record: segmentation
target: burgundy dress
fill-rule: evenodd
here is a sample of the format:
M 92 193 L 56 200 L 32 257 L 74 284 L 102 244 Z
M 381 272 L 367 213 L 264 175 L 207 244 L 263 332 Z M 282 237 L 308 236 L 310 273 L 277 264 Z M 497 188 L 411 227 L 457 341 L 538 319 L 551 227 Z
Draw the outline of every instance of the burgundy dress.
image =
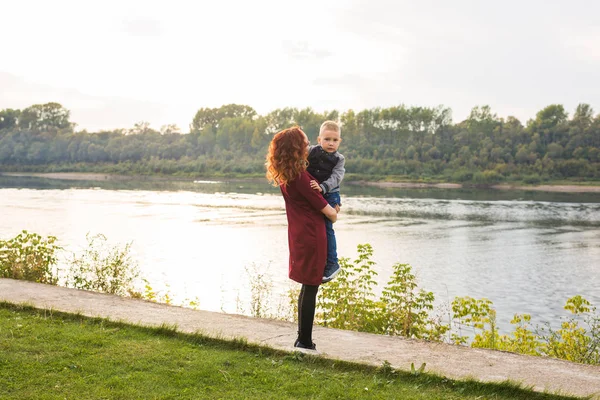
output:
M 305 170 L 297 179 L 280 186 L 285 202 L 288 222 L 289 266 L 289 278 L 299 283 L 309 285 L 320 285 L 327 259 L 327 241 L 324 218 L 324 214 L 319 211 L 329 204 L 319 192 L 310 187 L 310 181 L 315 179 Z

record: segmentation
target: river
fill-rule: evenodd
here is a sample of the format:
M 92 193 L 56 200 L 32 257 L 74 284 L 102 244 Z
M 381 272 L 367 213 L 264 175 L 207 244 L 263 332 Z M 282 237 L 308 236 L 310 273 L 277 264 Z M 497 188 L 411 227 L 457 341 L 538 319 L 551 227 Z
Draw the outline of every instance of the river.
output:
M 562 308 L 569 297 L 579 294 L 600 306 L 600 194 L 580 194 L 458 189 L 388 189 L 347 185 L 342 190 L 343 210 L 335 226 L 340 257 L 355 258 L 357 244 L 370 243 L 373 247 L 380 288 L 389 278 L 394 262 L 412 264 L 421 288 L 435 292 L 437 305 L 447 304 L 456 296 L 486 297 L 494 303 L 502 333 L 511 329 L 509 322 L 514 313 L 531 313 L 534 325 L 543 321 L 558 321 L 559 317 L 568 315 Z M 0 176 L 0 238 L 7 239 L 25 229 L 44 235 L 55 235 L 66 249 L 79 253 L 86 243 L 86 234 L 103 233 L 113 245 L 132 243 L 132 253 L 142 272 L 155 289 L 170 292 L 176 300 L 197 299 L 202 309 L 235 313 L 249 310 L 250 273 L 262 273 L 273 285 L 271 306 L 286 301 L 284 296 L 291 284 L 287 277 L 287 228 L 283 202 L 278 190 L 261 181 L 72 181 L 27 177 Z

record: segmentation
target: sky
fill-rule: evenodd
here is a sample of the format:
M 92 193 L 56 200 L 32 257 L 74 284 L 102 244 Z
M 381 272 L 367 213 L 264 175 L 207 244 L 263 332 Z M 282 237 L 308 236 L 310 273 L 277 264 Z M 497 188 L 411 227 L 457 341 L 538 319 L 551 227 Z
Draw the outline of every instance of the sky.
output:
M 250 105 L 262 116 L 278 108 L 290 107 L 345 111 L 399 105 L 432 107 L 442 105 L 452 109 L 454 122 L 464 120 L 475 105 L 488 105 L 501 117 L 514 116 L 525 122 L 548 104 L 563 104 L 571 115 L 578 103 L 587 103 L 600 113 L 600 2 L 593 0 L 471 0 L 316 0 L 290 1 L 282 0 L 156 1 L 118 0 L 90 1 L 0 0 L 2 46 L 0 52 L 0 108 L 22 109 L 34 104 L 58 102 L 71 111 L 71 120 L 87 131 L 132 127 L 137 122 L 148 121 L 155 130 L 166 124 L 176 124 L 186 133 L 197 109 L 233 103 Z

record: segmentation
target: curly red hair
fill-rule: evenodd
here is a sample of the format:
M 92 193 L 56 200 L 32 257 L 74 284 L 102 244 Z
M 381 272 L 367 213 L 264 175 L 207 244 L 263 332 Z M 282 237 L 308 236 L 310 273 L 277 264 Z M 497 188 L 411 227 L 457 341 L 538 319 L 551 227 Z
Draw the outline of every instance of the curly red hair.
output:
M 299 127 L 295 126 L 281 131 L 275 134 L 270 144 L 265 163 L 267 171 L 266 176 L 270 183 L 275 186 L 286 185 L 291 181 L 297 178 L 302 172 L 306 170 L 308 164 L 307 160 L 308 154 L 308 141 L 305 134 Z

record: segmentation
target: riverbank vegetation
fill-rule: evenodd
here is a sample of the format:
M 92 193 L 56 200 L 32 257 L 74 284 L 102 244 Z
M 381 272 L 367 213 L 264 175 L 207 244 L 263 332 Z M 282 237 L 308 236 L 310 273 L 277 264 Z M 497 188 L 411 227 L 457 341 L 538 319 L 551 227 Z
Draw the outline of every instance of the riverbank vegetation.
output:
M 375 264 L 372 260 L 373 250 L 369 244 L 358 245 L 358 257 L 353 261 L 347 258 L 339 259 L 343 270 L 334 281 L 322 286 L 318 299 L 316 322 L 327 327 L 451 343 L 476 347 L 509 351 L 524 354 L 553 357 L 586 364 L 600 365 L 600 315 L 589 301 L 578 295 L 566 300 L 565 310 L 571 315 L 558 322 L 559 328 L 553 328 L 557 321 L 543 322 L 537 325 L 532 325 L 531 314 L 516 314 L 513 319 L 514 331 L 509 334 L 500 334 L 496 324 L 496 312 L 490 300 L 456 296 L 446 310 L 434 309 L 434 293 L 419 287 L 410 264 L 394 264 L 392 275 L 379 296 L 375 295 Z M 149 282 L 141 277 L 137 265 L 130 255 L 129 246 L 110 246 L 102 235 L 88 237 L 88 247 L 83 253 L 70 255 L 66 271 L 59 271 L 57 266 L 58 252 L 65 250 L 56 244 L 56 239 L 24 231 L 14 238 L 0 241 L 0 277 L 26 280 L 131 297 L 172 304 L 173 296 L 169 292 L 157 293 Z M 276 304 L 270 293 L 271 283 L 265 275 L 255 271 L 248 276 L 251 285 L 250 316 L 293 320 L 297 314 L 295 308 L 297 293 L 294 289 L 289 294 L 289 301 L 278 302 L 289 306 L 285 309 L 271 310 L 269 304 Z M 199 306 L 198 299 L 187 299 L 178 305 L 195 308 Z
M 525 123 L 511 116 L 500 117 L 487 106 L 474 107 L 465 121 L 453 122 L 450 109 L 442 106 L 436 107 L 401 106 L 342 112 L 334 111 L 320 113 L 310 109 L 283 108 L 261 116 L 250 106 L 231 104 L 216 108 L 200 108 L 193 117 L 187 133 L 172 124 L 155 130 L 146 122 L 138 123 L 133 127 L 97 132 L 77 131 L 69 111 L 57 102 L 30 106 L 22 110 L 0 109 L 0 172 L 95 172 L 117 174 L 170 175 L 193 177 L 255 177 L 264 175 L 264 156 L 272 135 L 283 128 L 296 124 L 304 129 L 312 143 L 316 143 L 319 126 L 326 119 L 338 120 L 342 125 L 343 144 L 340 151 L 346 156 L 347 179 L 435 182 L 453 182 L 481 185 L 509 182 L 532 184 L 555 182 L 600 182 L 600 118 L 588 104 L 579 104 L 571 117 L 561 104 L 548 105 Z

